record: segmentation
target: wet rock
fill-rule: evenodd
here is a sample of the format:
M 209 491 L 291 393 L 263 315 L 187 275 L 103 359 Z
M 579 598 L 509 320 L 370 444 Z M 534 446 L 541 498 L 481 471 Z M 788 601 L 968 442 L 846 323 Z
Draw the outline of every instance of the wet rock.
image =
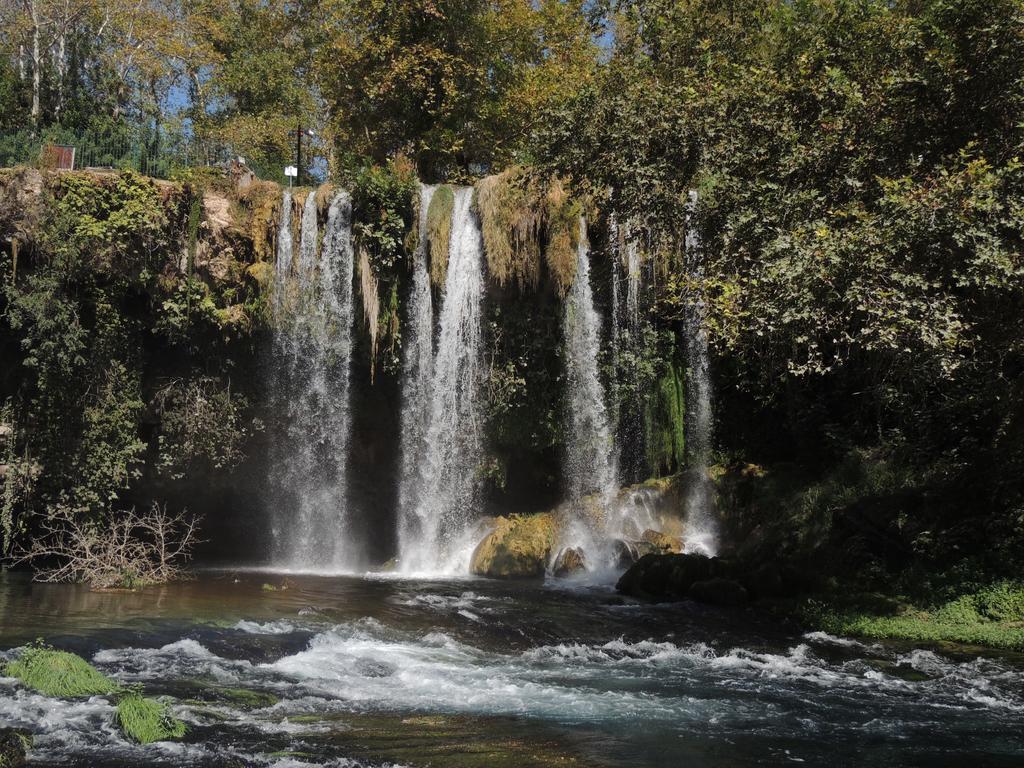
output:
M 713 574 L 714 563 L 712 559 L 699 554 L 658 554 L 650 553 L 640 558 L 620 579 L 617 585 L 618 591 L 635 597 L 661 599 L 677 599 L 686 596 L 691 585 L 696 582 L 710 578 Z
M 628 568 L 640 560 L 641 555 L 633 542 L 622 539 L 616 539 L 612 541 L 612 560 L 616 568 Z
M 27 764 L 27 755 L 33 743 L 33 739 L 30 733 L 20 729 L 6 728 L 0 730 L 0 768 L 19 768 Z
M 693 583 L 688 590 L 688 596 L 699 602 L 725 606 L 737 606 L 746 603 L 749 598 L 747 590 L 737 581 L 725 578 L 717 577 Z
M 646 543 L 651 545 L 657 552 L 672 554 L 682 553 L 683 543 L 680 539 L 658 531 L 647 529 L 641 534 L 641 540 Z
M 495 520 L 495 529 L 482 540 L 473 553 L 470 569 L 473 574 L 498 578 L 523 578 L 544 576 L 556 538 L 556 525 L 554 517 L 547 513 L 529 515 L 500 517 Z
M 566 577 L 586 570 L 586 560 L 583 551 L 579 548 L 565 548 L 557 555 L 552 572 L 557 577 Z
M 394 666 L 387 663 L 371 659 L 361 659 L 356 660 L 356 668 L 360 675 L 371 678 L 382 678 L 391 676 L 397 671 Z

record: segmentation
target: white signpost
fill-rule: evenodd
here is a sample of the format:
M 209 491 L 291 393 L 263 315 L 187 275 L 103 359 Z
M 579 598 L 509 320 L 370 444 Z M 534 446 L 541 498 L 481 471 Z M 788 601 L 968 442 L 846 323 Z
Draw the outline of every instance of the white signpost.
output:
M 284 168 L 284 173 L 289 179 L 289 187 L 293 186 L 292 185 L 292 179 L 296 177 L 298 173 L 297 167 L 289 165 Z

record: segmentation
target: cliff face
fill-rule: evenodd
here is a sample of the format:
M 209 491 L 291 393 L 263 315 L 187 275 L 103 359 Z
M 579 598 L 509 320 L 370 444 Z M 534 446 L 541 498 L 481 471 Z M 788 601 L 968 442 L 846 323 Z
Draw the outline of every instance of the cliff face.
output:
M 11 436 L 3 464 L 22 469 L 7 472 L 3 499 L 3 547 L 20 533 L 30 535 L 38 515 L 60 504 L 97 519 L 109 510 L 162 501 L 203 515 L 208 556 L 257 559 L 270 534 L 263 530 L 268 448 L 280 416 L 268 407 L 274 268 L 281 217 L 291 215 L 294 234 L 307 194 L 314 194 L 322 233 L 332 189 L 294 190 L 292 211 L 282 211 L 282 188 L 246 177 L 195 173 L 179 182 L 165 182 L 117 172 L 41 172 L 16 168 L 0 172 L 0 355 L 0 402 Z M 565 407 L 561 296 L 565 285 L 553 276 L 551 249 L 568 247 L 554 236 L 583 209 L 561 193 L 540 197 L 530 243 L 511 241 L 533 264 L 536 279 L 518 284 L 489 262 L 484 303 L 488 459 L 481 468 L 486 511 L 501 514 L 549 509 L 561 496 Z M 418 241 L 415 179 L 376 171 L 353 182 L 356 300 L 364 309 L 355 320 L 351 375 L 352 431 L 349 496 L 373 522 L 370 559 L 384 560 L 392 553 L 400 438 L 401 358 L 414 250 Z M 627 480 L 645 473 L 675 471 L 682 450 L 680 398 L 660 398 L 661 390 L 682 393 L 674 333 L 644 322 L 646 344 L 610 354 L 599 362 L 621 420 L 632 419 Z M 591 229 L 597 302 L 614 335 L 612 293 L 615 245 L 597 223 Z M 521 225 L 527 203 L 515 196 L 507 212 L 493 190 L 483 212 L 490 241 L 509 216 Z M 539 229 L 548 217 L 557 224 L 550 238 Z M 433 286 L 435 307 L 443 300 L 443 284 Z M 643 404 L 633 396 L 648 389 L 655 395 Z

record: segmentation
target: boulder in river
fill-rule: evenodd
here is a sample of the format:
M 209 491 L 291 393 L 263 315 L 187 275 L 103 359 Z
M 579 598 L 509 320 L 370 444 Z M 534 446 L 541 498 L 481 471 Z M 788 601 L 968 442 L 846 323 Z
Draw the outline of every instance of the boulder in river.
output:
M 586 558 L 581 548 L 564 548 L 559 553 L 555 560 L 554 566 L 552 570 L 553 574 L 558 577 L 566 577 L 586 570 Z
M 556 538 L 556 523 L 552 514 L 542 513 L 531 515 L 514 515 L 507 518 L 499 516 L 495 521 L 495 529 L 482 540 L 472 555 L 470 569 L 473 574 L 498 578 L 523 578 L 544 576 Z
M 690 586 L 687 595 L 696 601 L 715 605 L 728 606 L 737 606 L 746 603 L 749 598 L 747 590 L 737 581 L 730 579 L 718 577 L 695 582 Z
M 651 529 L 646 529 L 641 536 L 641 540 L 649 544 L 657 551 L 670 554 L 677 554 L 682 552 L 683 546 L 683 542 L 678 538 L 662 532 Z
M 617 585 L 618 591 L 637 597 L 647 598 L 676 599 L 684 597 L 693 583 L 713 577 L 714 560 L 699 554 L 658 554 L 650 553 L 645 555 L 624 573 Z

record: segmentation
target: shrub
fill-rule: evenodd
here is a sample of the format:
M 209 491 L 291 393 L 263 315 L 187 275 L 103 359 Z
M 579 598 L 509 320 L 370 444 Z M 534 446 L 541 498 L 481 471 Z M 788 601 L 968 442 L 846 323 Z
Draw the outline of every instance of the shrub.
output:
M 40 562 L 48 564 L 36 572 L 36 579 L 48 582 L 74 581 L 87 583 L 98 588 L 122 587 L 133 588 L 184 578 L 183 562 L 189 559 L 192 547 L 198 542 L 197 521 L 183 513 L 171 514 L 155 503 L 149 512 L 139 513 L 134 510 L 110 512 L 100 525 L 91 523 L 66 506 L 57 506 L 41 525 L 41 532 L 27 548 L 18 553 L 18 562 Z

